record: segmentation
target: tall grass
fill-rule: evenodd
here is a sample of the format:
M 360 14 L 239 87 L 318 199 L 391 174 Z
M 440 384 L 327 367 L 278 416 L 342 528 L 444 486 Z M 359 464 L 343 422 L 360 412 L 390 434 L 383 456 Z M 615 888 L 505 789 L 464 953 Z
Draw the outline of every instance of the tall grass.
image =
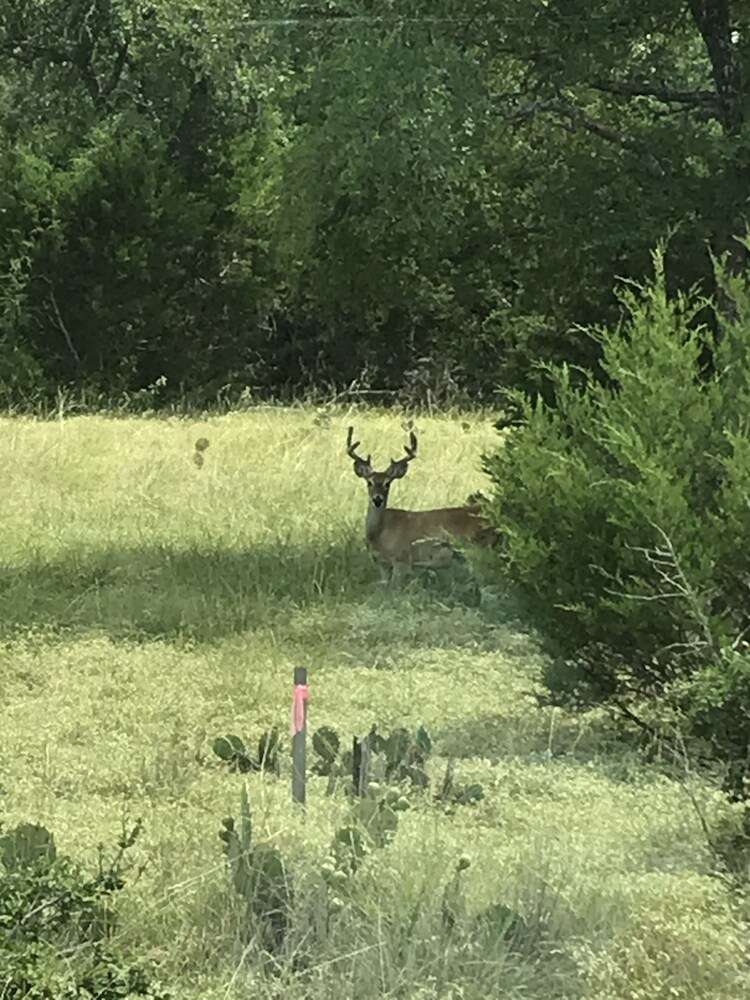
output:
M 709 871 L 705 843 L 692 804 L 677 783 L 650 773 L 610 742 L 601 718 L 572 719 L 536 708 L 533 693 L 540 662 L 533 641 L 508 618 L 504 600 L 463 573 L 415 578 L 398 591 L 383 587 L 362 539 L 366 493 L 343 450 L 350 420 L 377 467 L 399 454 L 406 436 L 395 415 L 292 408 L 192 420 L 83 417 L 46 422 L 17 418 L 1 421 L 6 464 L 0 490 L 4 529 L 0 546 L 0 782 L 6 790 L 0 808 L 4 821 L 35 820 L 52 827 L 62 850 L 93 864 L 98 843 L 113 843 L 125 820 L 142 815 L 146 830 L 137 848 L 140 873 L 126 889 L 119 929 L 123 944 L 160 971 L 179 997 L 463 997 L 705 998 L 735 1000 L 748 988 L 744 932 L 734 901 Z M 299 914 L 315 918 L 315 874 L 346 807 L 312 779 L 304 818 L 290 808 L 288 782 L 229 774 L 211 755 L 211 740 L 227 730 L 252 739 L 287 718 L 292 667 L 301 662 L 311 671 L 311 725 L 331 725 L 348 735 L 369 726 L 427 725 L 440 755 L 456 757 L 458 778 L 482 781 L 487 795 L 479 805 L 449 814 L 424 802 L 403 815 L 396 842 L 370 859 L 359 874 L 347 914 L 318 939 L 304 976 L 284 965 L 271 977 L 242 955 L 240 910 L 227 881 L 217 833 L 222 816 L 237 812 L 242 781 L 247 780 L 258 836 L 271 838 L 293 860 Z M 458 502 L 484 484 L 478 457 L 496 438 L 488 418 L 419 417 L 420 457 L 394 489 L 393 503 L 420 508 Z M 523 920 L 521 944 L 494 930 L 446 943 L 441 914 L 442 890 L 462 853 L 473 857 L 466 875 L 467 919 L 500 902 Z M 711 787 L 695 784 L 694 794 L 709 816 L 723 807 Z M 201 469 L 192 460 L 198 437 L 210 441 Z

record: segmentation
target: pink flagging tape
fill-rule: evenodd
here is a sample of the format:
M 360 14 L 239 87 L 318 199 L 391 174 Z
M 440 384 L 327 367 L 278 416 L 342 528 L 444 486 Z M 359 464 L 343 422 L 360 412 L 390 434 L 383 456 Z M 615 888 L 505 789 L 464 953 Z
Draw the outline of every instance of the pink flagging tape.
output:
M 293 687 L 293 696 L 291 712 L 291 732 L 292 736 L 303 730 L 305 723 L 305 704 L 308 698 L 309 689 L 307 685 L 298 684 Z

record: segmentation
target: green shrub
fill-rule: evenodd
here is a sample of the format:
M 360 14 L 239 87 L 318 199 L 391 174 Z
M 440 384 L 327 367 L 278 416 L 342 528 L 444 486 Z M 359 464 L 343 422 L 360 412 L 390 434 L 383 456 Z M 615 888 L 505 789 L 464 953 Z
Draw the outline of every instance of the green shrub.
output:
M 590 331 L 600 345 L 604 378 L 600 381 L 562 365 L 546 369 L 555 394 L 554 405 L 516 395 L 522 419 L 505 446 L 485 460 L 495 488 L 489 511 L 507 540 L 498 557 L 501 575 L 518 593 L 531 619 L 537 623 L 553 656 L 543 679 L 554 702 L 582 707 L 603 702 L 632 710 L 645 699 L 668 700 L 730 760 L 747 759 L 747 726 L 738 723 L 750 705 L 746 670 L 728 670 L 728 651 L 739 644 L 748 623 L 748 582 L 744 547 L 750 525 L 750 441 L 747 418 L 750 389 L 750 297 L 737 280 L 728 290 L 738 306 L 732 321 L 716 317 L 720 336 L 712 337 L 702 321 L 708 319 L 710 305 L 697 294 L 668 296 L 661 249 L 654 254 L 655 276 L 651 284 L 625 288 L 620 295 L 628 317 L 619 329 Z M 712 739 L 719 729 L 745 736 Z
M 94 877 L 86 877 L 70 859 L 58 855 L 53 835 L 43 827 L 32 824 L 20 824 L 0 836 L 0 963 L 3 1000 L 52 1000 L 96 997 L 101 1000 L 142 996 L 165 1000 L 167 995 L 153 988 L 143 967 L 127 962 L 112 949 L 110 939 L 117 919 L 111 904 L 111 896 L 123 887 L 123 857 L 140 833 L 140 826 L 122 837 L 115 857 L 107 867 L 101 865 Z

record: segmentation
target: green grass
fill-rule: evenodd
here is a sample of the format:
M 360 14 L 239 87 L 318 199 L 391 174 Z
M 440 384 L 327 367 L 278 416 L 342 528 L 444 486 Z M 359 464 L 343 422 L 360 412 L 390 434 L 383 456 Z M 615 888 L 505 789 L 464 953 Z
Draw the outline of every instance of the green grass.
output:
M 348 413 L 264 409 L 206 420 L 77 418 L 52 422 L 2 420 L 5 466 L 0 492 L 4 528 L 0 548 L 0 778 L 3 821 L 39 821 L 53 829 L 60 849 L 93 868 L 98 843 L 113 844 L 125 819 L 142 816 L 146 829 L 135 849 L 142 871 L 122 893 L 119 944 L 157 971 L 178 998 L 276 997 L 292 998 L 447 997 L 734 1000 L 748 991 L 747 933 L 728 890 L 709 873 L 710 861 L 695 809 L 679 783 L 646 768 L 611 739 L 602 719 L 538 710 L 533 695 L 541 659 L 499 596 L 460 573 L 411 580 L 402 590 L 384 588 L 363 543 L 365 490 L 343 452 Z M 449 813 L 419 801 L 402 818 L 395 843 L 372 857 L 358 874 L 344 912 L 316 943 L 304 978 L 285 967 L 266 978 L 240 947 L 241 909 L 227 879 L 217 834 L 222 816 L 238 813 L 242 782 L 247 782 L 258 837 L 268 837 L 288 854 L 299 885 L 295 910 L 301 927 L 319 917 L 315 875 L 346 809 L 344 801 L 325 797 L 323 779 L 311 779 L 306 816 L 291 808 L 288 781 L 226 772 L 210 750 L 215 735 L 236 731 L 253 742 L 270 724 L 287 725 L 293 667 L 302 663 L 310 671 L 310 722 L 350 734 L 371 726 L 426 725 L 440 755 L 457 757 L 457 779 L 482 781 L 487 795 L 480 804 Z M 484 485 L 479 454 L 498 443 L 490 420 L 471 416 L 419 418 L 420 458 L 394 489 L 393 503 L 414 508 L 455 503 Z M 498 933 L 450 942 L 441 928 L 441 893 L 462 853 L 473 857 L 465 876 L 468 919 L 492 903 L 505 903 L 525 919 L 522 946 L 509 948 Z M 357 433 L 378 467 L 400 451 L 405 436 L 396 415 L 354 413 Z M 695 781 L 693 793 L 709 818 L 726 809 L 713 788 Z M 211 441 L 202 469 L 191 461 L 197 437 Z

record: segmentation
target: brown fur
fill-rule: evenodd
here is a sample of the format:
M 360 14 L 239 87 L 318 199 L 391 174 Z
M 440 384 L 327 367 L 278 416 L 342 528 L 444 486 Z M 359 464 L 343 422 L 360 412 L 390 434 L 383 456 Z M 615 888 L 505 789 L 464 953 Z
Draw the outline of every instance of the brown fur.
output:
M 393 574 L 399 568 L 410 565 L 444 566 L 458 555 L 451 542 L 458 540 L 469 541 L 486 547 L 496 544 L 498 535 L 484 516 L 478 502 L 462 506 L 419 511 L 411 511 L 386 507 L 391 483 L 406 474 L 408 462 L 415 458 L 417 446 L 416 436 L 412 433 L 405 458 L 392 462 L 386 472 L 374 472 L 369 457 L 365 459 L 356 454 L 357 443 L 352 442 L 353 431 L 350 427 L 347 442 L 347 452 L 353 460 L 355 474 L 366 481 L 370 500 L 366 524 L 366 537 L 376 559 Z

